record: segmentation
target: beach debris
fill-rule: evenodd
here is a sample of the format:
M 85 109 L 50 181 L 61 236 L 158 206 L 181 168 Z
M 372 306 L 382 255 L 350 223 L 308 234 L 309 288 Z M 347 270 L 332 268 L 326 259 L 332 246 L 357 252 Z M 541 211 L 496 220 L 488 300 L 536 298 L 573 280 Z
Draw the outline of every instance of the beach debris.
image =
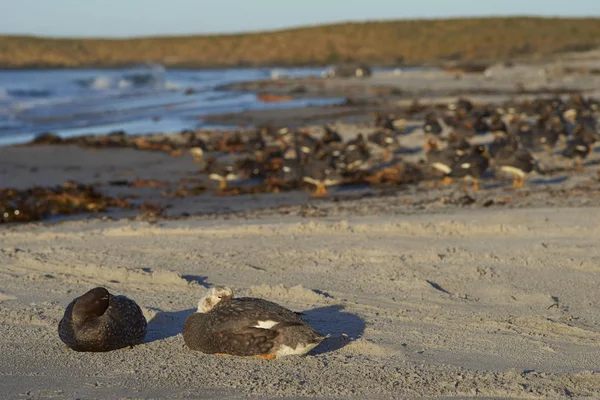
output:
M 372 121 L 358 126 L 359 130 L 350 139 L 337 124 L 325 123 L 324 128 L 279 126 L 269 123 L 253 128 L 239 128 L 224 130 L 185 130 L 178 134 L 160 134 L 129 136 L 123 131 L 116 131 L 104 136 L 90 135 L 65 139 L 47 131 L 29 143 L 33 145 L 77 145 L 87 148 L 131 148 L 139 150 L 164 152 L 172 156 L 188 155 L 199 164 L 200 181 L 190 184 L 152 179 L 120 180 L 108 182 L 112 186 L 139 188 L 157 188 L 162 198 L 194 196 L 209 191 L 220 196 L 232 196 L 300 190 L 315 190 L 315 195 L 324 196 L 333 187 L 343 187 L 344 199 L 353 185 L 379 189 L 398 188 L 426 180 L 426 190 L 442 190 L 449 185 L 461 183 L 465 192 L 469 182 L 473 182 L 473 192 L 479 190 L 479 180 L 502 179 L 501 172 L 514 177 L 513 188 L 523 187 L 526 174 L 551 176 L 553 172 L 568 172 L 555 158 L 562 157 L 562 161 L 575 161 L 578 169 L 597 164 L 597 159 L 590 160 L 600 139 L 599 100 L 576 93 L 570 97 L 542 97 L 519 101 L 511 100 L 496 104 L 480 104 L 459 95 L 453 102 L 423 103 L 417 100 L 401 108 L 382 103 L 362 115 L 371 115 Z M 471 193 L 440 198 L 443 204 L 466 206 L 477 203 L 485 207 L 507 204 L 504 200 L 492 198 L 475 199 Z M 424 145 L 407 148 L 402 145 L 406 135 L 412 134 L 416 129 L 425 135 Z M 282 85 L 278 92 L 258 95 L 266 101 L 287 101 L 291 98 Z M 593 188 L 600 178 L 595 176 L 579 185 Z M 487 191 L 497 185 L 484 185 L 481 190 Z M 409 160 L 413 155 L 424 156 L 418 160 Z M 514 194 L 520 196 L 528 191 L 518 190 Z M 549 183 L 560 182 L 556 179 L 543 181 Z M 281 78 L 275 85 L 285 84 Z
M 98 192 L 95 186 L 80 184 L 73 182 L 67 182 L 62 185 L 51 188 L 46 188 L 37 186 L 30 189 L 21 190 L 13 189 L 0 189 L 0 223 L 39 221 L 52 216 L 63 215 L 71 215 L 85 213 L 98 213 L 107 211 L 111 208 L 117 208 L 128 209 L 132 208 L 130 197 L 123 196 L 115 198 L 107 196 Z
M 257 97 L 259 101 L 266 103 L 287 102 L 294 100 L 291 96 L 287 95 L 265 94 L 259 94 Z

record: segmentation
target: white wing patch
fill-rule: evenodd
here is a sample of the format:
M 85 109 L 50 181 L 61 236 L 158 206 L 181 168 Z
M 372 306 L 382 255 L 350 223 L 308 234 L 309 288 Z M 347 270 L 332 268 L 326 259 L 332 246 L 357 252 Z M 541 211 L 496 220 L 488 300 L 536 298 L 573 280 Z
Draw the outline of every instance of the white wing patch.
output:
M 275 321 L 269 320 L 265 320 L 267 321 L 258 321 L 257 325 L 253 326 L 256 328 L 265 329 L 270 329 L 275 326 L 279 324 L 280 323 Z
M 452 171 L 450 167 L 444 164 L 437 162 L 436 162 L 431 165 L 434 167 L 434 168 L 447 174 L 448 174 Z
M 462 163 L 461 166 L 461 168 L 466 169 L 470 168 L 471 164 L 469 163 Z
M 589 149 L 585 146 L 581 145 L 577 145 L 576 148 L 579 151 L 583 152 L 587 152 L 588 150 Z
M 502 166 L 501 165 L 500 170 L 519 177 L 523 177 L 526 175 L 524 171 L 516 167 L 508 166 Z

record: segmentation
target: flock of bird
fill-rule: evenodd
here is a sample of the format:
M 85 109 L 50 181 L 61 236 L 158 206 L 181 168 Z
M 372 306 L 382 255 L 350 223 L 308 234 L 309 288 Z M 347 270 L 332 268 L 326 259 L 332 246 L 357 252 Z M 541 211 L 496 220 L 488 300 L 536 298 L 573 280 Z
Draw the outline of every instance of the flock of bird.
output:
M 269 184 L 276 191 L 311 185 L 315 188 L 313 196 L 326 195 L 328 187 L 348 183 L 368 182 L 373 184 L 388 178 L 403 183 L 420 181 L 428 177 L 440 176 L 440 183 L 448 184 L 459 178 L 465 191 L 470 180 L 473 184 L 473 190 L 479 190 L 479 179 L 491 168 L 513 177 L 513 188 L 523 187 L 527 175 L 532 171 L 544 172 L 538 161 L 538 152 L 545 151 L 554 158 L 559 156 L 579 170 L 596 143 L 600 143 L 600 136 L 597 118 L 600 103 L 596 99 L 575 95 L 566 100 L 559 98 L 543 98 L 495 107 L 476 105 L 466 99 L 461 99 L 444 109 L 437 107 L 422 107 L 421 116 L 425 121 L 421 129 L 425 132 L 424 162 L 412 163 L 404 161 L 402 157 L 408 152 L 401 144 L 403 135 L 413 133 L 406 128 L 406 118 L 400 119 L 391 114 L 377 115 L 371 133 L 360 134 L 345 143 L 339 132 L 326 125 L 321 136 L 312 135 L 309 130 L 281 128 L 266 126 L 259 128 L 250 136 L 237 133 L 212 140 L 191 137 L 190 152 L 198 162 L 203 162 L 202 170 L 224 190 L 232 180 L 258 179 Z M 490 133 L 494 139 L 484 144 L 476 138 Z

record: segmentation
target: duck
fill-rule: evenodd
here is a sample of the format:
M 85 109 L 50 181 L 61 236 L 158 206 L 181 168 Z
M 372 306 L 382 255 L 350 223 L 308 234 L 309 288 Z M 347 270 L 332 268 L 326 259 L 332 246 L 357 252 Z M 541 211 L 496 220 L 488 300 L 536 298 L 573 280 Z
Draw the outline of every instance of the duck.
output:
M 508 129 L 506 123 L 502 120 L 502 116 L 498 113 L 493 113 L 490 119 L 489 128 L 489 130 L 493 133 L 498 132 L 502 132 L 507 133 Z
M 479 191 L 479 180 L 488 168 L 490 164 L 490 156 L 489 154 L 483 145 L 475 145 L 472 149 L 470 153 L 463 156 L 454 164 L 451 171 L 447 175 L 447 177 L 454 178 L 462 178 L 461 186 L 465 192 L 467 189 L 467 181 L 473 181 L 473 191 Z
M 529 122 L 525 120 L 521 120 L 518 125 L 516 134 L 516 138 L 522 147 L 530 148 L 534 148 L 535 142 L 534 131 L 532 126 Z
M 541 146 L 545 149 L 548 156 L 552 155 L 552 150 L 562 135 L 566 135 L 566 131 L 562 122 L 559 117 L 553 117 L 548 119 L 540 117 L 534 130 L 533 137 L 534 142 L 533 146 L 536 148 Z
M 321 140 L 323 144 L 330 145 L 328 144 L 337 143 L 342 143 L 342 138 L 340 134 L 338 132 L 328 125 L 324 125 L 323 130 L 324 128 L 324 133 Z
M 239 172 L 235 163 L 224 163 L 218 162 L 214 156 L 212 156 L 207 159 L 204 169 L 210 179 L 219 182 L 219 190 L 224 191 L 227 187 L 228 182 L 240 179 Z
M 304 168 L 303 167 L 296 158 L 282 158 L 273 160 L 273 164 L 274 168 L 270 172 L 265 182 L 273 186 L 275 192 L 279 192 L 282 189 L 297 189 L 302 181 Z
M 458 155 L 463 156 L 472 146 L 466 138 L 461 138 L 451 132 L 446 139 L 447 147 L 456 151 Z
M 368 136 L 368 141 L 374 144 L 383 150 L 383 160 L 388 161 L 392 158 L 393 152 L 400 150 L 400 145 L 396 136 L 392 131 L 388 130 L 378 130 Z
M 485 120 L 483 116 L 477 116 L 472 122 L 474 131 L 475 130 L 475 135 L 483 135 L 489 132 L 490 128 L 488 124 Z
M 105 287 L 96 287 L 72 301 L 66 308 L 58 327 L 58 333 L 61 340 L 67 347 L 79 352 L 105 352 L 127 347 L 131 347 L 143 343 L 147 330 L 147 322 L 140 308 L 136 302 L 124 296 L 113 296 Z
M 536 160 L 531 151 L 525 148 L 517 148 L 513 145 L 508 145 L 496 153 L 494 160 L 495 160 L 495 164 L 501 172 L 507 173 L 513 177 L 513 187 L 514 189 L 523 187 L 525 183 L 525 178 L 536 166 Z
M 388 130 L 395 133 L 400 133 L 404 132 L 406 125 L 406 120 L 403 118 L 397 118 L 394 114 L 390 114 L 384 115 L 380 114 L 376 114 L 375 121 L 375 127 L 385 130 Z
M 261 130 L 256 130 L 252 136 L 248 138 L 245 144 L 245 152 L 257 155 L 261 155 L 264 150 L 266 146 L 266 142 Z
M 517 143 L 516 138 L 512 138 L 502 131 L 495 131 L 493 134 L 494 137 L 491 143 L 488 144 L 488 151 L 493 160 L 495 159 L 497 154 L 507 147 L 511 142 Z
M 365 165 L 368 162 L 371 155 L 366 142 L 362 134 L 358 134 L 356 138 L 347 142 L 343 149 L 339 165 L 349 173 L 355 172 Z
M 453 179 L 447 175 L 451 173 L 452 168 L 461 156 L 462 152 L 459 153 L 460 150 L 455 149 L 451 147 L 447 147 L 441 150 L 438 141 L 434 138 L 429 138 L 425 145 L 426 156 L 428 164 L 434 169 L 445 175 L 443 183 L 448 184 L 452 183 Z
M 321 159 L 316 159 L 305 165 L 303 169 L 303 181 L 310 184 L 314 185 L 317 189 L 313 192 L 312 197 L 319 197 L 326 196 L 328 192 L 326 187 L 338 185 L 342 182 L 342 178 L 336 169 L 332 154 L 327 154 Z
M 434 113 L 428 113 L 425 117 L 425 122 L 423 126 L 423 129 L 426 135 L 430 135 L 439 136 L 443 133 L 443 128 L 437 117 Z
M 575 132 L 573 138 L 567 142 L 566 146 L 563 152 L 563 156 L 567 158 L 567 168 L 570 166 L 571 160 L 575 159 L 576 165 L 575 169 L 580 172 L 583 168 L 583 160 L 589 155 L 591 151 L 591 147 L 589 143 L 585 140 L 583 131 Z
M 186 319 L 183 330 L 184 341 L 188 348 L 208 354 L 253 357 L 271 360 L 286 356 L 297 355 L 304 355 L 320 344 L 327 337 L 317 332 L 295 312 L 268 300 L 249 297 L 233 298 L 233 291 L 224 285 L 212 288 L 198 303 L 198 310 Z

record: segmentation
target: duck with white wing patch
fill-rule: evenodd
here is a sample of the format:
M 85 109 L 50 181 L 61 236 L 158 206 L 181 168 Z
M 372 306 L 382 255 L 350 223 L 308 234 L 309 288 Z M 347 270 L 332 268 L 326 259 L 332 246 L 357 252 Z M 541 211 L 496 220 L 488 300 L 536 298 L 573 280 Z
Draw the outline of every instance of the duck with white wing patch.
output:
M 253 356 L 265 359 L 271 359 L 291 355 L 304 355 L 322 342 L 327 337 L 318 333 L 296 313 L 277 304 L 263 299 L 245 297 L 233 299 L 232 290 L 226 287 L 215 287 L 199 302 L 198 311 L 189 316 L 185 323 L 183 333 L 184 341 L 190 349 L 216 355 Z

